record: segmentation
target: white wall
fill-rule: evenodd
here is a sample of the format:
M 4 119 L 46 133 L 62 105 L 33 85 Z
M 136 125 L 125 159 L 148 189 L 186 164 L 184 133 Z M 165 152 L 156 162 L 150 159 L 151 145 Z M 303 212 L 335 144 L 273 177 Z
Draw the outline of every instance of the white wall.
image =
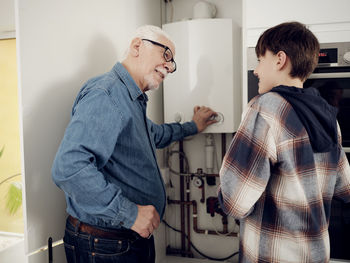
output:
M 15 5 L 14 0 L 1 0 L 0 7 L 0 39 L 9 38 L 14 38 L 15 36 Z
M 27 253 L 32 251 L 46 244 L 49 236 L 55 241 L 61 239 L 64 231 L 65 213 L 65 203 L 63 194 L 53 183 L 51 179 L 51 165 L 69 119 L 72 105 L 76 95 L 83 83 L 92 77 L 110 70 L 122 55 L 126 47 L 131 33 L 139 26 L 143 24 L 152 24 L 160 26 L 161 22 L 160 0 L 131 0 L 127 1 L 119 0 L 79 0 L 73 1 L 65 0 L 57 1 L 35 0 L 17 0 L 17 35 L 19 66 L 19 79 L 23 124 L 23 152 L 25 184 L 25 196 L 24 200 L 26 227 Z M 161 107 L 161 91 L 150 95 L 149 114 L 157 123 L 162 121 Z M 31 257 L 30 262 L 46 262 L 47 256 Z

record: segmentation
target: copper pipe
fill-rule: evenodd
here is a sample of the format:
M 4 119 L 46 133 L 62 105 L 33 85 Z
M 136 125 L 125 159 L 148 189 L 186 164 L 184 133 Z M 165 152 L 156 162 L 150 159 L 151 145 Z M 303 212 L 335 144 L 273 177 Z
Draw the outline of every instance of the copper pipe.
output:
M 219 174 L 203 174 L 207 177 L 219 177 Z
M 187 244 L 187 251 L 190 252 L 191 252 L 191 232 L 190 215 L 190 204 L 188 204 L 186 205 L 187 209 Z M 190 201 L 190 179 L 188 176 L 186 179 L 186 200 L 187 202 Z
M 224 235 L 237 237 L 237 233 L 228 233 L 227 228 L 227 227 L 224 226 L 224 230 L 222 231 L 218 231 L 218 234 L 217 231 L 209 230 L 207 230 L 199 229 L 197 223 L 197 215 L 198 217 L 197 210 L 197 204 L 195 200 L 193 200 L 193 226 L 194 230 L 196 233 L 205 234 L 217 235 L 221 234 Z M 225 227 L 226 228 L 226 232 L 225 229 Z
M 195 176 L 202 177 L 219 177 L 219 174 L 215 174 L 201 173 L 180 173 L 180 176 L 185 177 Z
M 221 148 L 222 152 L 222 160 L 223 160 L 226 153 L 226 134 L 224 133 L 221 134 L 222 150 Z
M 222 222 L 224 229 L 223 227 L 223 232 L 228 233 L 228 223 L 227 216 L 222 216 Z
M 182 201 L 178 200 L 168 199 L 168 204 L 173 204 L 182 205 L 180 204 L 187 205 L 193 205 L 193 201 Z
M 197 213 L 197 203 L 195 200 L 183 202 L 178 200 L 172 200 L 168 199 L 168 204 L 191 205 L 193 205 L 193 214 L 192 212 L 193 220 L 193 230 L 197 233 L 201 234 L 220 235 L 220 234 L 224 235 L 237 237 L 237 233 L 228 233 L 227 224 L 228 223 L 223 224 L 223 231 L 218 231 L 218 234 L 216 231 L 212 230 L 208 230 L 200 229 L 198 228 L 197 219 L 198 214 Z
M 181 250 L 184 251 L 185 251 L 185 213 L 184 204 L 182 203 L 180 203 L 180 207 L 181 227 Z M 184 200 L 184 177 L 180 176 L 180 201 L 183 202 Z M 180 169 L 180 173 L 184 173 L 184 166 L 183 155 L 181 154 L 179 154 L 179 161 Z M 182 153 L 183 151 L 183 141 L 179 141 L 179 152 Z M 185 255 L 183 252 L 182 257 L 186 256 Z
M 205 187 L 204 183 L 205 185 L 204 181 L 203 184 L 201 187 L 202 196 L 200 200 L 201 203 L 204 203 L 205 201 Z

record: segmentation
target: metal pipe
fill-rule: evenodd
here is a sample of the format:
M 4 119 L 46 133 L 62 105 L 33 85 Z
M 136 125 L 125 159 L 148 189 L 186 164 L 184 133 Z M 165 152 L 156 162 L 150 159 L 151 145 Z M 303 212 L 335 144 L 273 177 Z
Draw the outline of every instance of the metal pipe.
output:
M 220 235 L 224 235 L 237 237 L 237 233 L 229 233 L 227 227 L 227 223 L 223 224 L 223 231 L 219 231 L 217 232 L 213 230 L 207 230 L 198 228 L 197 217 L 198 217 L 197 210 L 197 203 L 195 200 L 182 202 L 183 201 L 178 200 L 174 200 L 168 199 L 168 204 L 187 205 L 192 205 L 193 207 L 192 218 L 193 216 L 193 230 L 197 233 L 201 234 Z M 226 219 L 227 221 L 227 216 Z
M 222 150 L 221 148 L 222 152 L 222 160 L 223 160 L 226 153 L 226 134 L 224 133 L 221 134 Z
M 180 214 L 181 220 L 180 218 L 181 224 L 181 250 L 184 251 L 186 250 L 185 243 L 185 212 L 184 205 L 182 202 L 180 205 Z M 184 200 L 184 177 L 180 176 L 180 201 L 183 202 Z M 184 173 L 184 164 L 183 157 L 180 153 L 179 155 L 179 161 L 180 169 L 180 173 Z M 179 152 L 183 152 L 183 141 L 179 141 Z M 183 252 L 182 257 L 185 257 L 185 253 L 184 254 Z
M 201 203 L 204 203 L 205 201 L 205 184 L 203 181 L 203 184 L 201 188 L 202 192 L 201 190 L 202 194 L 202 196 L 200 200 Z
M 223 231 L 223 232 L 228 233 L 228 223 L 227 216 L 222 216 Z
M 195 200 L 192 201 L 193 205 L 193 227 L 195 232 L 201 234 L 219 235 L 221 235 L 232 236 L 237 237 L 237 233 L 228 233 L 227 228 L 224 224 L 224 230 L 222 231 L 217 231 L 200 229 L 198 228 L 197 219 L 198 214 L 197 213 L 197 204 Z
M 190 215 L 190 204 L 188 204 L 186 205 L 187 209 L 187 244 L 187 251 L 191 252 L 191 232 Z M 190 201 L 190 177 L 187 177 L 186 180 L 186 200 L 187 202 Z
M 196 172 L 198 173 L 181 173 L 177 174 L 183 177 L 189 176 L 189 177 L 193 176 L 202 177 L 219 177 L 219 174 L 212 174 L 204 173 L 200 173 Z
M 171 204 L 175 204 L 179 205 L 183 204 L 184 205 L 193 205 L 193 201 L 187 201 L 189 202 L 185 201 L 182 201 L 178 200 L 168 199 L 168 201 L 167 201 L 169 205 Z

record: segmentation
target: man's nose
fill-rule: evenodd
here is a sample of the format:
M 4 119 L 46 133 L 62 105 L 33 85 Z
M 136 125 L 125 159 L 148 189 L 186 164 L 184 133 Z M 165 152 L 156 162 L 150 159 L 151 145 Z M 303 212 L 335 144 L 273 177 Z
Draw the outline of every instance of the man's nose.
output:
M 167 62 L 165 62 L 164 65 L 164 67 L 167 71 L 169 73 L 173 72 L 174 68 L 173 69 L 173 65 L 171 61 Z

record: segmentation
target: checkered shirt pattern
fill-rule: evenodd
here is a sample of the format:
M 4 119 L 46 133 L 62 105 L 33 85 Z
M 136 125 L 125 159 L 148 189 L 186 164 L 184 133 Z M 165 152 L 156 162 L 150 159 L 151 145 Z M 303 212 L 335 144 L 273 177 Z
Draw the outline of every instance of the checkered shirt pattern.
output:
M 248 105 L 247 109 L 243 114 L 242 122 L 225 156 L 220 172 L 220 180 L 219 197 L 221 201 L 223 210 L 229 215 L 240 220 L 240 257 L 239 262 L 264 262 L 268 263 L 283 262 L 289 263 L 318 262 L 329 262 L 330 256 L 330 248 L 328 230 L 331 202 L 333 196 L 340 198 L 346 202 L 350 202 L 350 170 L 348 161 L 345 154 L 340 145 L 341 139 L 339 124 L 338 129 L 339 146 L 330 152 L 324 153 L 314 153 L 307 133 L 292 107 L 286 100 L 276 93 L 268 92 L 253 99 Z

